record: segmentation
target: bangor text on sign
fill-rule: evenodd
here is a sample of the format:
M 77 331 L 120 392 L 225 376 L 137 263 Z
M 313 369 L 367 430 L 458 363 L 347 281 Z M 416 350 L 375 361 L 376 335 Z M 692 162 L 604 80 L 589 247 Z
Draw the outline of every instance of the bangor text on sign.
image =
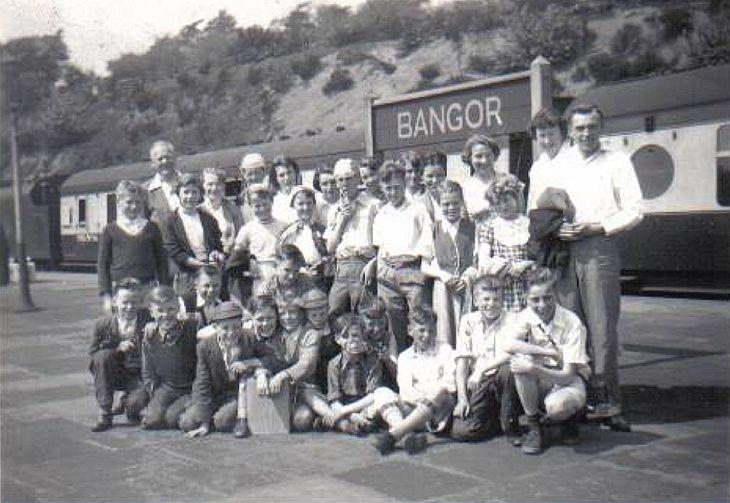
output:
M 377 100 L 373 103 L 374 150 L 384 150 L 423 146 L 435 143 L 454 141 L 462 141 L 475 132 L 498 135 L 525 131 L 530 120 L 530 83 L 529 72 L 517 74 L 509 80 L 478 82 L 455 86 L 446 92 L 442 89 L 437 93 L 417 93 L 396 98 Z

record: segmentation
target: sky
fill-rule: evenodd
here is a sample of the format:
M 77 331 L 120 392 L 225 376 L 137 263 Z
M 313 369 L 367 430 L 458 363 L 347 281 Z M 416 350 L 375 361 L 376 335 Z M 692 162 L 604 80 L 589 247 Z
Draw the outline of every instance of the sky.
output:
M 62 28 L 71 61 L 85 70 L 92 70 L 101 75 L 107 74 L 106 63 L 124 53 L 141 53 L 151 46 L 156 38 L 177 33 L 184 26 L 200 19 L 208 20 L 215 17 L 220 9 L 224 9 L 236 18 L 239 26 L 259 24 L 267 27 L 272 20 L 283 17 L 304 0 L 0 0 L 0 42 L 6 42 L 10 39 L 25 36 L 51 34 Z M 364 0 L 314 0 L 312 4 L 335 3 L 351 6 L 359 4 Z

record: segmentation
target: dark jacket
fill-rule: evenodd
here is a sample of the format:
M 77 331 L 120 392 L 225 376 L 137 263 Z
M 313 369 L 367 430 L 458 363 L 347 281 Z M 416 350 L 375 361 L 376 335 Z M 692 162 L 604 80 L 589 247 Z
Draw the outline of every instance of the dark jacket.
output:
M 466 269 L 472 265 L 473 261 L 475 237 L 475 224 L 467 218 L 461 218 L 455 240 L 444 229 L 442 220 L 437 220 L 434 226 L 434 255 L 440 268 L 454 275 L 461 275 Z
M 173 212 L 162 222 L 163 237 L 165 248 L 169 257 L 181 271 L 193 272 L 195 271 L 186 265 L 186 260 L 194 255 L 186 235 L 184 226 L 178 212 Z M 214 217 L 203 211 L 199 211 L 200 219 L 203 230 L 206 248 L 209 253 L 215 250 L 222 252 L 221 234 L 217 222 Z
M 93 355 L 100 350 L 109 349 L 113 350 L 117 348 L 122 339 L 119 329 L 116 315 L 109 315 L 98 319 L 95 325 L 93 336 L 89 349 L 88 354 Z M 125 367 L 129 369 L 141 369 L 141 348 L 144 329 L 145 325 L 151 320 L 149 313 L 145 308 L 138 311 L 135 329 L 134 349 L 123 354 L 123 359 Z
M 193 403 L 199 408 L 203 421 L 209 420 L 217 403 L 219 404 L 228 393 L 237 393 L 237 379 L 229 375 L 217 337 L 215 335 L 207 339 L 201 340 L 197 346 L 197 362 L 195 379 L 193 387 Z M 239 344 L 233 348 L 231 363 L 235 361 L 242 361 L 252 356 L 253 352 L 249 345 Z
M 181 321 L 173 340 L 163 343 L 157 322 L 153 321 L 145 325 L 142 346 L 142 377 L 145 388 L 150 394 L 160 387 L 170 388 L 185 393 L 190 392 L 195 376 L 196 364 L 197 324 L 192 321 Z
M 563 211 L 558 209 L 547 209 L 539 208 L 529 211 L 529 231 L 530 237 L 527 245 L 529 254 L 535 258 L 537 265 L 552 268 L 561 268 L 567 266 L 570 254 L 568 243 L 558 239 L 557 235 L 562 225 L 566 220 Z

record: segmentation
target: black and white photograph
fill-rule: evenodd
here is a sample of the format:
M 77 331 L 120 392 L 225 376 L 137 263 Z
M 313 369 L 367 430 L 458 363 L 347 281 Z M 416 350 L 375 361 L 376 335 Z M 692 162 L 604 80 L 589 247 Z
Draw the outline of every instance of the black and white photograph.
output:
M 725 0 L 359 0 L 0 0 L 0 503 L 115 503 L 726 502 L 730 502 L 730 4 Z

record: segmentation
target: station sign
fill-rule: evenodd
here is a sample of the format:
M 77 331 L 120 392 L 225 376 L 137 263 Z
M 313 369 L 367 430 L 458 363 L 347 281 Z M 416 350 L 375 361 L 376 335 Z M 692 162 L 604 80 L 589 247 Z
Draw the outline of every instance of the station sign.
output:
M 463 141 L 472 134 L 479 133 L 496 136 L 527 131 L 533 107 L 531 97 L 531 70 L 505 76 L 460 84 L 432 90 L 373 100 L 370 108 L 372 145 L 374 151 L 384 151 L 423 147 L 428 145 L 456 141 Z

